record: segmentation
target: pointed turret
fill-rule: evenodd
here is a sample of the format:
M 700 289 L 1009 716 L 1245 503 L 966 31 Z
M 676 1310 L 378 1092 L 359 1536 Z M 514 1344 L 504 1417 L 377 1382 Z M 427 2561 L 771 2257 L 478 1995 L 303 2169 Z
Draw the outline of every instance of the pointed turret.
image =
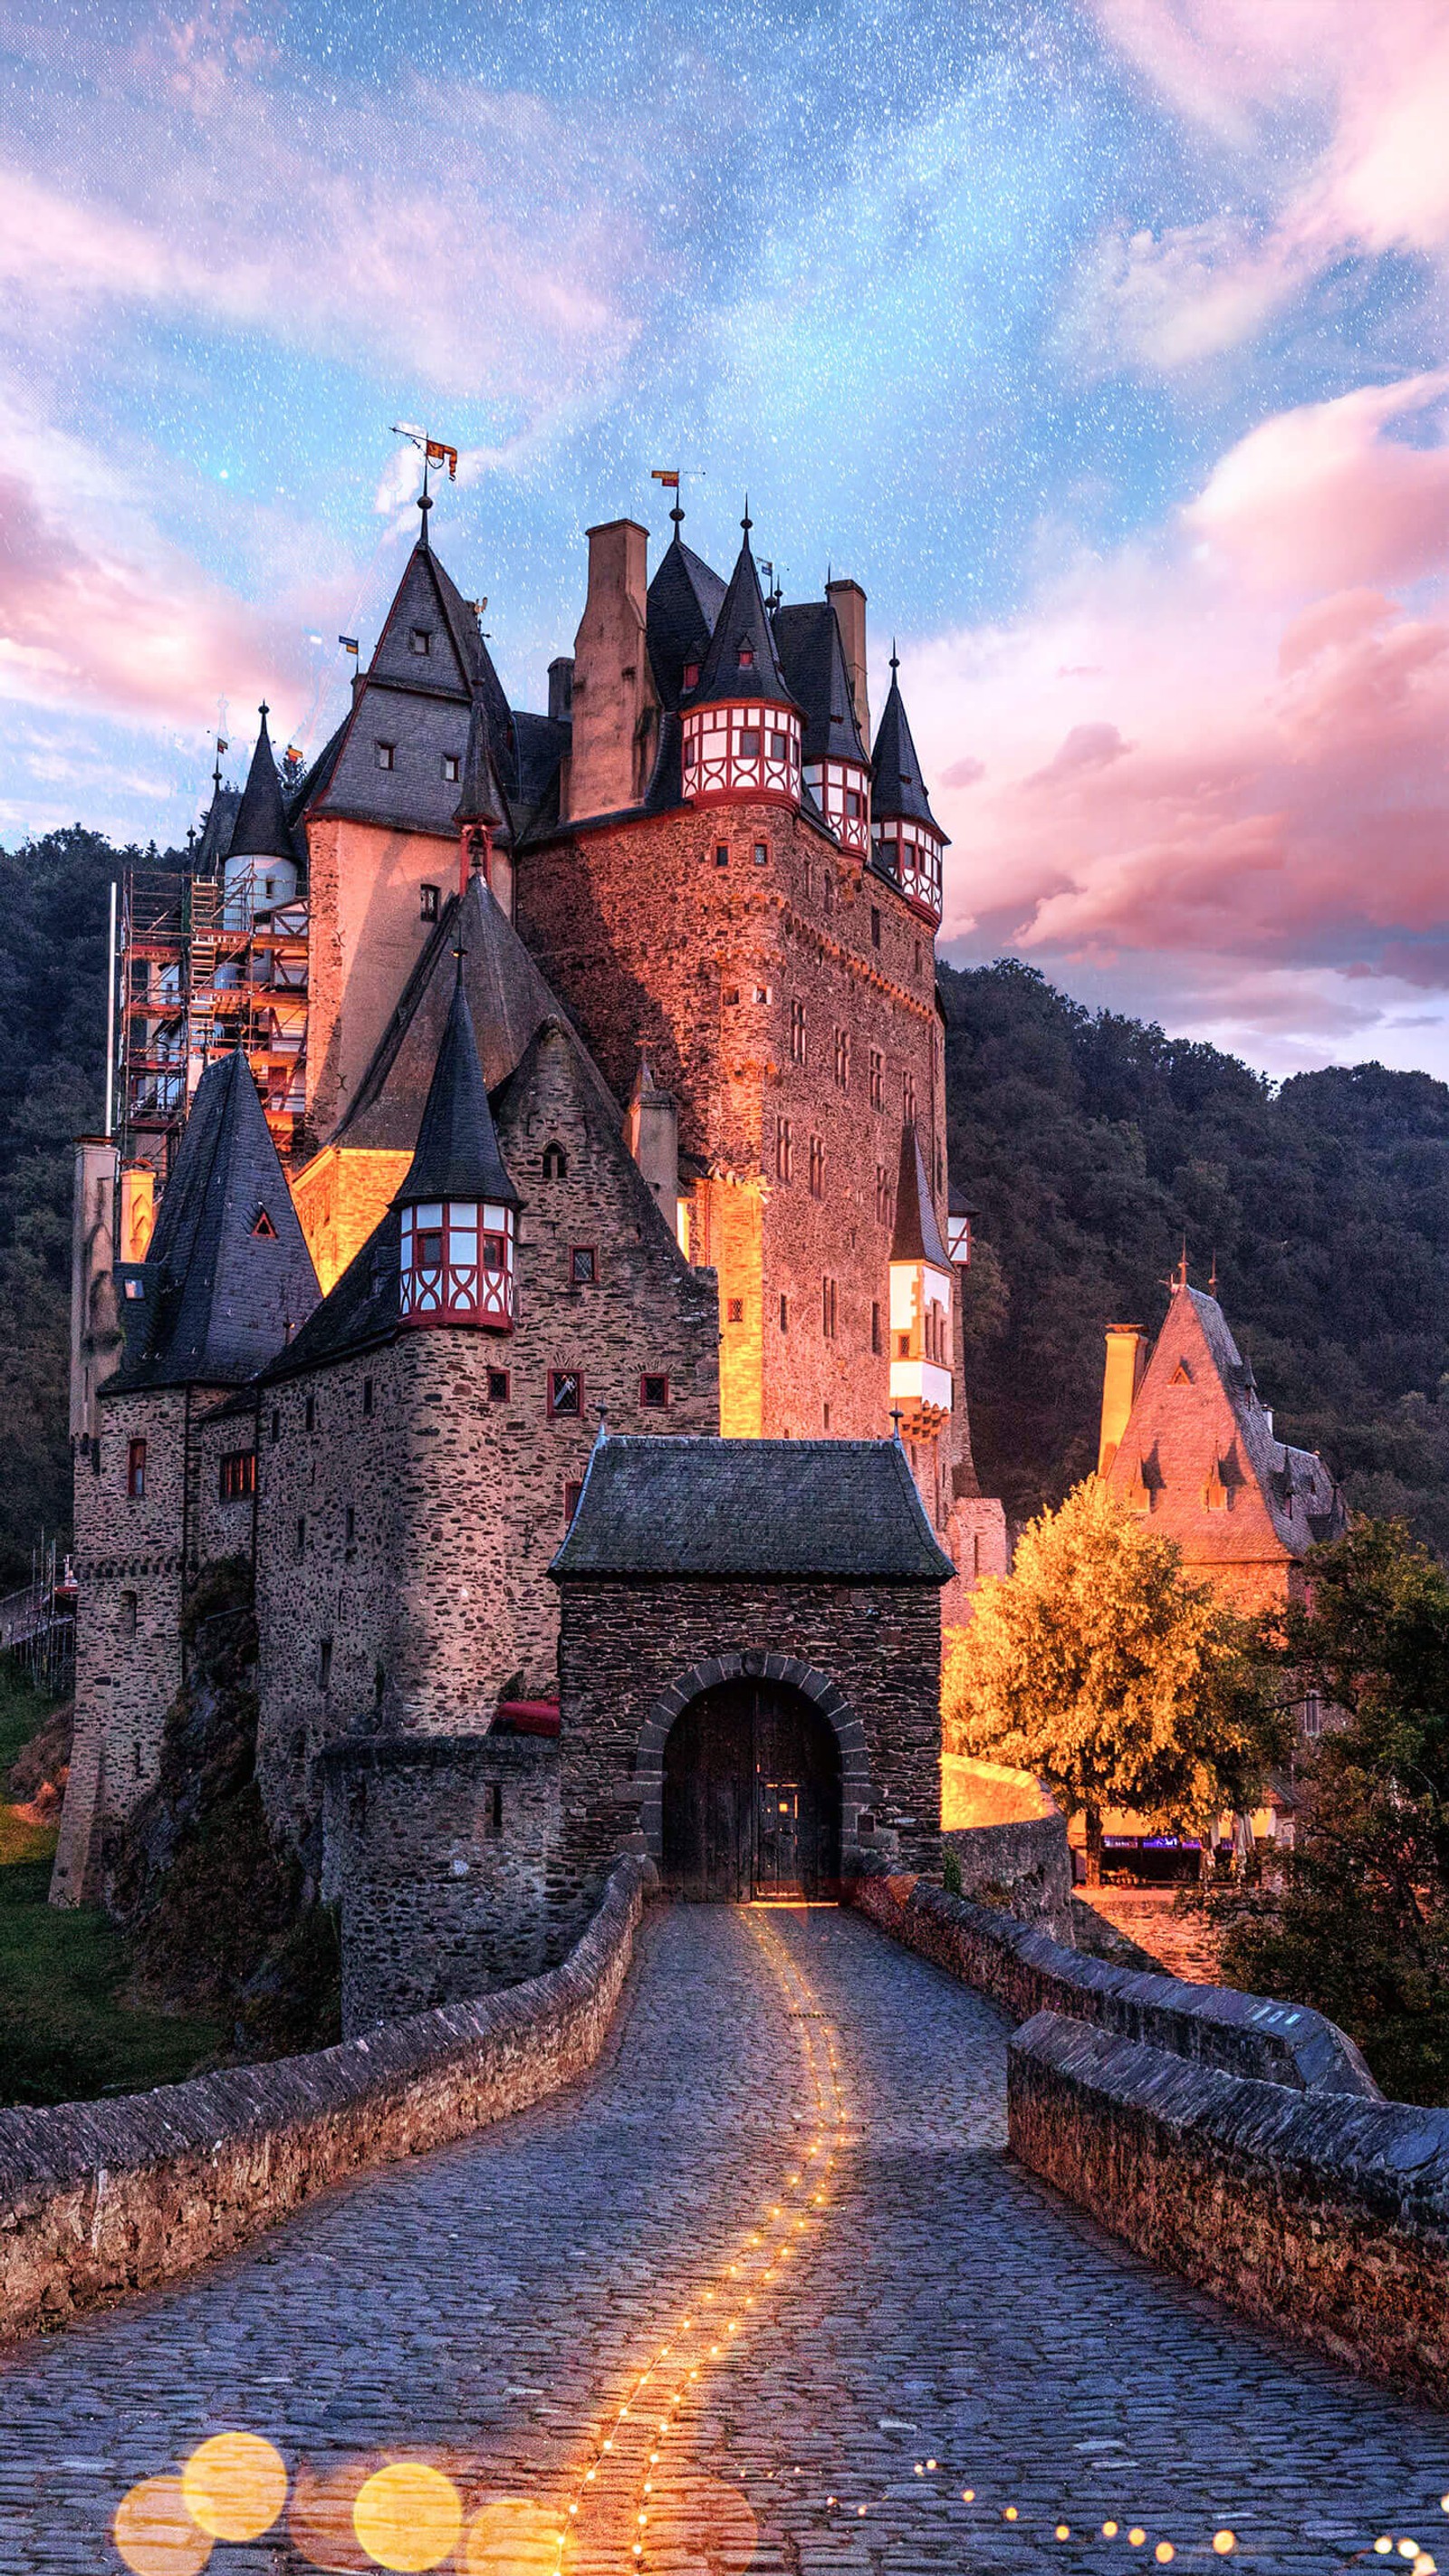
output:
M 656 687 L 663 708 L 676 709 L 683 695 L 696 689 L 728 586 L 717 573 L 684 542 L 677 530 L 649 585 L 647 596 L 647 644 Z
M 695 804 L 742 798 L 776 800 L 797 808 L 801 797 L 801 712 L 784 678 L 749 542 L 750 521 L 746 513 L 741 554 L 718 614 L 696 685 L 683 696 L 682 780 L 685 800 Z
M 803 761 L 805 785 L 842 846 L 864 858 L 870 854 L 870 778 L 868 758 L 858 725 L 842 635 L 832 600 L 782 607 L 772 621 L 780 659 L 791 690 L 804 711 Z
M 494 835 L 502 819 L 504 801 L 497 783 L 491 751 L 486 703 L 480 691 L 474 693 L 459 798 L 454 817 L 460 836 L 460 893 L 465 892 L 470 875 L 478 874 L 490 879 Z
M 231 837 L 228 857 L 233 860 L 267 858 L 291 861 L 296 855 L 284 808 L 280 779 L 268 731 L 268 707 L 265 701 L 260 705 L 260 728 Z
M 128 1351 L 115 1386 L 227 1385 L 248 1379 L 282 1350 L 319 1301 L 317 1278 L 246 1058 L 239 1049 L 202 1074 L 143 1265 L 128 1271 L 123 1309 Z
M 510 1330 L 515 1314 L 515 1216 L 519 1201 L 498 1145 L 463 979 L 461 949 L 454 991 L 410 1169 L 393 1203 L 401 1212 L 401 1315 L 409 1323 L 482 1325 L 497 1330 Z
M 893 650 L 890 662 L 892 679 L 873 752 L 871 795 L 875 867 L 903 890 L 916 909 L 937 926 L 942 908 L 942 857 L 948 841 L 931 810 L 898 682 L 898 658 Z
M 925 1164 L 914 1123 L 903 1129 L 890 1264 L 890 1391 L 892 1407 L 900 1411 L 909 1436 L 918 1439 L 934 1436 L 949 1418 L 953 1405 L 951 1321 L 952 1265 L 941 1237 Z

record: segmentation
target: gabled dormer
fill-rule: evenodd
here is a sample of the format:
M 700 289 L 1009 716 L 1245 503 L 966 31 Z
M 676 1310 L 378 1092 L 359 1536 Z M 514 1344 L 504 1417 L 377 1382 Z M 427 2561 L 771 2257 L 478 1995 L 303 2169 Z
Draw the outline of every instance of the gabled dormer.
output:
M 856 716 L 852 687 L 835 606 L 830 599 L 783 607 L 776 612 L 772 626 L 784 675 L 804 714 L 802 752 L 804 785 L 842 848 L 864 860 L 870 856 L 870 765 Z
M 900 888 L 917 912 L 935 928 L 942 914 L 943 853 L 949 841 L 932 813 L 898 683 L 898 658 L 893 651 L 890 662 L 891 683 L 874 746 L 871 791 L 874 866 Z
M 749 541 L 750 520 L 746 516 L 744 541 L 695 684 L 682 698 L 682 782 L 685 801 L 698 806 L 741 798 L 768 798 L 798 808 L 801 796 L 802 713 L 784 677 Z
M 909 1123 L 903 1131 L 890 1264 L 890 1396 L 893 1409 L 899 1409 L 908 1438 L 928 1438 L 940 1430 L 953 1410 L 951 1301 L 954 1275 L 951 1258 L 942 1241 L 916 1128 Z
M 411 1166 L 394 1202 L 400 1218 L 400 1322 L 409 1325 L 481 1327 L 496 1331 L 511 1331 L 516 1317 L 516 1214 L 519 1202 L 497 1141 L 462 974 L 461 952 L 453 996 Z

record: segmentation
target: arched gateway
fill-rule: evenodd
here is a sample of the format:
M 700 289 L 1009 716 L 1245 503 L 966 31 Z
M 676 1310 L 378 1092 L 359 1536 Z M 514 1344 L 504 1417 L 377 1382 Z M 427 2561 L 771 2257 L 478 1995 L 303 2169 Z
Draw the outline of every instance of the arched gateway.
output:
M 673 1722 L 663 1752 L 661 1873 L 667 1889 L 684 1899 L 735 1901 L 766 1897 L 827 1898 L 838 1893 L 841 1861 L 842 1763 L 836 1733 L 804 1693 L 781 1682 L 742 1676 L 698 1693 Z

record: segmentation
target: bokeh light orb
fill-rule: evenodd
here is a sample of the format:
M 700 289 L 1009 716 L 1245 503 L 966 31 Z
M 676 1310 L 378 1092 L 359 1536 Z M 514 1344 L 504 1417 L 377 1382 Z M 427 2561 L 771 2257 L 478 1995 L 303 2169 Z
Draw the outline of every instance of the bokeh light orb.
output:
M 499 2499 L 484 2505 L 469 2521 L 461 2562 L 468 2576 L 552 2576 L 559 2563 L 559 2518 L 557 2512 L 527 2499 Z
M 1231 2554 L 1236 2548 L 1236 2535 L 1229 2529 L 1221 2529 L 1215 2533 L 1212 2545 L 1215 2553 L 1221 2555 Z
M 133 2576 L 198 2576 L 211 2555 L 213 2540 L 197 2526 L 188 2512 L 179 2476 L 164 2476 L 145 2479 L 133 2487 L 119 2505 L 112 2523 L 112 2537 L 118 2554 Z
M 275 2524 L 286 2502 L 289 2481 L 284 2463 L 276 2448 L 266 2439 L 242 2432 L 224 2432 L 201 2443 L 182 2469 L 181 2486 L 186 2508 L 193 2522 L 211 2538 L 231 2542 L 248 2542 L 261 2536 Z
M 378 2470 L 363 2483 L 352 2510 L 357 2539 L 374 2563 L 407 2576 L 439 2566 L 454 2550 L 462 2533 L 462 2506 L 458 2491 L 444 2473 L 423 2462 L 400 2461 Z

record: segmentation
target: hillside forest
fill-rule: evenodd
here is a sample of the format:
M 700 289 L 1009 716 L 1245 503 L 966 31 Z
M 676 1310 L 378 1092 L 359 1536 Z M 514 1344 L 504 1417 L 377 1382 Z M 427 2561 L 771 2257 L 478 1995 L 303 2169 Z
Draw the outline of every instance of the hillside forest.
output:
M 1018 1523 L 1061 1496 L 1094 1463 L 1103 1327 L 1115 1320 L 1157 1325 L 1183 1238 L 1197 1285 L 1216 1267 L 1224 1307 L 1285 1437 L 1322 1451 L 1360 1509 L 1405 1518 L 1443 1556 L 1449 1543 L 1449 1085 L 1372 1065 L 1304 1074 L 1276 1086 L 1227 1054 L 1118 1014 L 1086 1011 L 1017 960 L 975 969 L 943 968 L 951 1172 L 977 1206 L 975 1258 L 965 1284 L 968 1389 L 979 1478 Z M 72 1136 L 100 1124 L 103 1090 L 106 911 L 110 881 L 128 861 L 167 864 L 156 852 L 123 851 L 77 826 L 0 855 L 0 1004 L 9 1033 L 11 1077 L 0 1096 L 0 1447 L 0 1590 L 24 1580 L 40 1533 L 67 1530 L 66 1368 Z

